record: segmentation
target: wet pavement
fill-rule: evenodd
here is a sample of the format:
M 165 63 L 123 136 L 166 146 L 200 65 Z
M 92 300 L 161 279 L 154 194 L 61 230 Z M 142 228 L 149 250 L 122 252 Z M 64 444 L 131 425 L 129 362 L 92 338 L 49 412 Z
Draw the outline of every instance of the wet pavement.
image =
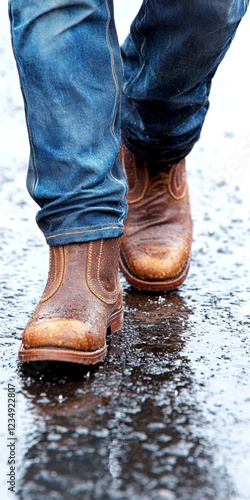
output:
M 241 56 L 249 42 L 249 14 L 242 25 L 229 55 L 221 67 L 214 83 L 211 109 L 201 140 L 189 158 L 188 163 L 194 225 L 193 259 L 189 276 L 179 291 L 157 295 L 135 292 L 124 281 L 125 324 L 122 330 L 108 339 L 108 355 L 105 361 L 92 369 L 71 364 L 37 363 L 22 366 L 17 360 L 17 352 L 23 329 L 41 294 L 46 280 L 48 260 L 47 247 L 34 222 L 36 208 L 26 192 L 25 182 L 28 148 L 16 72 L 10 50 L 6 14 L 1 4 L 0 11 L 0 85 L 1 233 L 1 322 L 0 357 L 2 366 L 0 379 L 1 423 L 0 427 L 1 465 L 0 492 L 3 500 L 16 497 L 22 500 L 67 500 L 71 498 L 86 500 L 162 500 L 250 500 L 250 204 L 249 200 L 250 170 L 249 89 L 250 77 Z M 15 385 L 16 405 L 15 458 L 16 462 L 16 493 L 8 492 L 7 475 L 10 471 L 7 420 L 7 384 Z M 121 38 L 128 22 L 124 20 L 121 0 L 117 5 L 118 26 Z

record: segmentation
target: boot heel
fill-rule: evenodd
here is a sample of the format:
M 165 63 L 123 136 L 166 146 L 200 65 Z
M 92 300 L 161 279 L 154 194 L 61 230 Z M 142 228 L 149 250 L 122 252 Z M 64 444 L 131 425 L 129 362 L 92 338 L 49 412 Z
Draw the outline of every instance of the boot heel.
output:
M 122 328 L 123 324 L 123 319 L 124 315 L 123 310 L 121 311 L 112 317 L 111 317 L 107 326 L 107 328 L 110 328 L 112 334 L 118 331 Z

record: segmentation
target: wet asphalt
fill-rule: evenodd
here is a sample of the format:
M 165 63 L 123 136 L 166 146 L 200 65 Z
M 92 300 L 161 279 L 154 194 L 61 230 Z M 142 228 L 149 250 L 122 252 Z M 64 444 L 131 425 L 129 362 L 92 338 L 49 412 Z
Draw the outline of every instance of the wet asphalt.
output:
M 1 467 L 0 492 L 3 500 L 15 497 L 22 500 L 68 500 L 72 498 L 84 500 L 209 500 L 250 500 L 250 230 L 249 173 L 250 165 L 249 94 L 250 76 L 241 56 L 249 40 L 248 27 L 249 15 L 242 24 L 230 54 L 221 67 L 214 83 L 211 109 L 201 140 L 187 160 L 194 226 L 193 258 L 188 278 L 178 291 L 153 295 L 138 292 L 129 287 L 123 278 L 125 318 L 123 330 L 108 338 L 108 355 L 104 362 L 91 368 L 65 363 L 33 363 L 21 366 L 17 359 L 17 352 L 23 329 L 41 294 L 47 277 L 48 249 L 34 221 L 36 209 L 25 189 L 28 147 L 17 77 L 10 49 L 6 13 L 1 5 L 0 38 L 0 98 L 1 122 L 0 126 L 1 206 L 1 278 L 0 398 L 1 404 L 0 447 Z M 10 470 L 8 441 L 7 384 L 15 387 L 15 468 L 16 493 L 8 492 L 7 475 Z

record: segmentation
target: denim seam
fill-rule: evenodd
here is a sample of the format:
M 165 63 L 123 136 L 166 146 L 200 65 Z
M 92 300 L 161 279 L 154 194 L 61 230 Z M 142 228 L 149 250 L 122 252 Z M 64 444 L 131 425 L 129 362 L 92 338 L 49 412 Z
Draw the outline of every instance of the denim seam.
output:
M 59 233 L 54 235 L 52 235 L 45 237 L 46 240 L 57 237 L 62 236 L 64 236 L 76 234 L 88 233 L 100 231 L 110 229 L 123 229 L 123 227 L 121 226 L 106 226 L 108 227 L 103 227 L 95 229 L 84 230 L 80 231 L 75 231 L 63 233 Z
M 112 120 L 111 129 L 112 136 L 113 136 L 118 146 L 119 148 L 120 146 L 120 142 L 115 133 L 115 124 L 117 113 L 119 96 L 120 92 L 118 80 L 117 75 L 115 70 L 115 66 L 114 53 L 110 42 L 109 31 L 110 24 L 111 20 L 111 13 L 108 4 L 108 0 L 106 0 L 106 7 L 108 15 L 108 18 L 106 26 L 106 39 L 108 46 L 110 54 L 111 60 L 111 64 L 112 74 L 115 85 L 116 91 L 115 106 L 114 115 Z M 126 188 L 124 183 L 120 180 L 115 177 L 110 169 L 109 173 L 112 178 L 123 186 L 123 195 L 125 198 L 126 192 Z
M 108 46 L 110 54 L 111 60 L 111 64 L 112 74 L 116 90 L 115 105 L 114 114 L 111 125 L 111 132 L 118 146 L 120 145 L 117 136 L 116 136 L 114 127 L 116 119 L 118 106 L 119 92 L 119 86 L 118 79 L 116 74 L 115 67 L 114 53 L 111 44 L 110 40 L 109 31 L 111 19 L 111 14 L 110 9 L 108 4 L 108 0 L 106 0 L 106 7 L 108 15 L 108 17 L 106 27 L 106 39 Z
M 125 183 L 121 181 L 122 180 L 116 178 L 113 174 L 111 170 L 111 168 L 109 172 L 111 177 L 116 181 L 121 184 L 122 184 L 123 188 L 123 195 L 125 198 L 126 192 L 126 188 Z
M 36 165 L 35 154 L 35 150 L 28 118 L 28 109 L 26 97 L 24 90 L 24 79 L 20 62 L 17 53 L 16 49 L 13 35 L 14 23 L 14 17 L 11 4 L 9 0 L 9 11 L 11 23 L 11 39 L 13 50 L 14 56 L 16 61 L 17 67 L 18 72 L 20 80 L 20 85 L 22 92 L 24 103 L 25 110 L 26 114 L 26 120 L 29 139 L 30 145 L 30 149 L 34 167 L 36 180 L 33 185 L 33 190 L 32 194 L 34 198 L 36 190 L 37 189 L 38 181 L 38 173 Z

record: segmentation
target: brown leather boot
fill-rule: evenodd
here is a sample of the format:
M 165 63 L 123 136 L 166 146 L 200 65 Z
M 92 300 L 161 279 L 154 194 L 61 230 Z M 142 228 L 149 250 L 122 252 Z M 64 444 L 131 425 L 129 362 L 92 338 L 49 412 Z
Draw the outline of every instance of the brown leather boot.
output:
M 109 327 L 113 333 L 122 328 L 123 320 L 122 288 L 118 275 L 118 266 L 120 238 L 109 238 L 86 243 L 68 245 L 50 248 L 50 265 L 48 279 L 45 289 L 36 310 L 25 328 L 19 354 L 20 361 L 25 362 L 45 360 L 65 361 L 86 364 L 94 364 L 103 360 L 106 354 L 106 334 Z
M 120 268 L 129 283 L 137 289 L 156 292 L 173 290 L 183 283 L 189 270 L 192 238 L 192 225 L 185 167 L 185 159 L 171 166 L 166 165 L 155 174 L 152 166 L 133 155 L 123 144 L 120 154 L 121 165 L 127 177 L 129 188 L 127 199 L 129 209 L 125 224 L 125 232 L 121 239 L 121 247 Z

